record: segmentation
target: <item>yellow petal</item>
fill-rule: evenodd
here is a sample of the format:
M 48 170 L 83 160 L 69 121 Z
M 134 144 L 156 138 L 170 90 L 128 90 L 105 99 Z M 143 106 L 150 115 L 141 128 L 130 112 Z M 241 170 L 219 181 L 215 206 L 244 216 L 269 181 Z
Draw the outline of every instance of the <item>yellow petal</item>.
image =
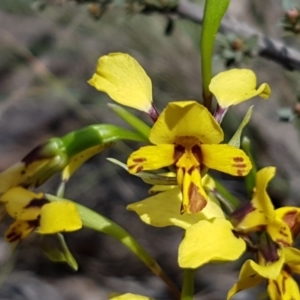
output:
M 252 211 L 246 215 L 244 219 L 238 224 L 237 223 L 236 229 L 240 229 L 246 231 L 254 230 L 262 225 L 266 225 L 272 221 L 272 223 L 275 219 L 275 211 L 272 203 L 266 189 L 269 182 L 273 177 L 277 168 L 271 167 L 267 167 L 258 171 L 256 175 L 256 187 L 254 191 L 254 195 L 251 201 Z
M 218 145 L 201 145 L 202 158 L 202 162 L 206 167 L 220 171 L 231 175 L 238 176 L 244 176 L 248 174 L 252 167 L 251 161 L 247 155 L 240 149 L 235 148 L 235 147 L 224 144 Z
M 123 53 L 110 53 L 109 55 L 103 56 L 98 60 L 96 72 L 88 82 L 89 84 L 93 86 L 98 90 L 107 93 L 112 99 L 121 104 L 143 111 L 148 112 L 152 107 L 152 86 L 150 78 L 147 75 L 144 70 L 134 58 L 127 54 Z
M 263 277 L 261 277 L 254 269 L 253 271 L 252 264 L 255 263 L 251 260 L 247 260 L 243 265 L 241 269 L 238 282 L 235 284 L 233 286 L 229 291 L 227 295 L 227 300 L 230 300 L 234 295 L 240 291 L 253 287 L 257 285 L 261 282 L 263 281 Z
M 23 182 L 26 178 L 24 174 L 25 168 L 26 168 L 25 163 L 21 162 L 18 162 L 18 163 L 12 166 L 0 174 L 0 195 L 1 195 L 11 188 L 16 186 Z
M 176 102 L 170 102 L 166 108 L 159 117 L 150 132 L 149 140 L 154 144 L 173 144 L 178 137 L 190 136 L 197 138 L 202 143 L 219 143 L 223 140 L 224 136 L 222 129 L 209 112 L 204 106 L 195 101 L 178 101 Z
M 289 273 L 283 270 L 280 274 L 276 280 L 269 280 L 268 286 L 267 290 L 270 298 L 270 300 L 287 300 L 300 299 L 300 294 L 298 285 L 296 282 Z
M 282 207 L 280 208 L 275 210 L 276 219 L 281 221 L 285 223 L 288 226 L 292 233 L 293 239 L 297 238 L 300 232 L 300 208 L 294 207 Z
M 37 194 L 32 192 L 21 187 L 14 187 L 6 192 L 1 198 L 1 201 L 6 203 L 5 205 L 8 213 L 11 217 L 20 220 L 33 220 L 37 219 L 40 213 L 42 206 L 49 202 L 43 198 L 43 193 Z
M 292 247 L 284 247 L 282 251 L 283 251 L 283 255 L 285 256 L 285 262 L 293 272 L 300 274 L 300 250 Z
M 211 81 L 209 88 L 216 98 L 218 103 L 222 108 L 226 108 L 235 105 L 252 98 L 256 96 L 259 96 L 265 99 L 268 99 L 271 93 L 270 87 L 265 82 L 256 89 L 256 77 L 254 72 L 250 70 L 246 69 L 233 69 L 228 71 L 222 72 L 215 76 Z
M 129 173 L 134 174 L 140 172 L 144 170 L 155 170 L 172 165 L 175 161 L 174 154 L 174 145 L 159 145 L 155 146 L 148 146 L 142 147 L 138 150 L 132 153 L 128 159 L 127 164 Z
M 153 299 L 145 296 L 137 295 L 138 294 L 125 293 L 127 294 L 117 295 L 119 296 L 115 296 L 108 298 L 111 300 L 151 300 Z
M 246 246 L 245 242 L 240 238 L 236 237 L 233 232 L 233 228 L 231 223 L 225 219 L 215 219 L 212 221 L 203 220 L 191 226 L 186 230 L 186 234 L 179 248 L 179 265 L 183 268 L 197 268 L 211 261 L 232 261 L 238 259 L 245 250 Z
M 63 169 L 62 178 L 65 181 L 69 180 L 69 179 L 78 168 L 85 162 L 93 156 L 104 150 L 105 148 L 110 147 L 112 143 L 105 143 L 107 144 L 102 144 L 86 149 L 86 150 L 79 153 L 71 158 L 67 166 Z
M 181 187 L 183 200 L 182 202 L 181 213 L 197 213 L 204 209 L 208 201 L 208 197 L 202 186 L 201 179 L 200 170 L 198 169 L 179 168 L 177 172 L 178 185 Z
M 287 224 L 279 220 L 268 220 L 268 224 L 266 228 L 266 230 L 270 235 L 273 241 L 285 247 L 289 246 L 292 244 L 293 240 L 291 232 Z
M 57 202 L 52 202 L 43 206 L 41 213 L 40 226 L 38 232 L 42 234 L 51 234 L 59 232 L 63 232 L 76 231 L 82 227 L 82 222 L 79 213 L 75 204 L 70 201 L 55 201 Z
M 5 234 L 5 238 L 7 242 L 11 243 L 19 241 L 27 236 L 37 227 L 38 223 L 37 221 L 21 221 L 17 220 L 12 224 L 10 226 L 6 232 Z
M 142 221 L 148 224 L 156 227 L 177 226 L 185 229 L 202 219 L 208 219 L 218 217 L 223 217 L 223 213 L 220 207 L 215 203 L 209 200 L 206 207 L 200 212 L 196 214 L 181 214 L 180 211 L 182 199 L 181 192 L 177 186 L 176 188 L 166 191 L 145 199 L 141 201 L 133 203 L 127 206 L 128 210 L 134 211 L 138 214 Z

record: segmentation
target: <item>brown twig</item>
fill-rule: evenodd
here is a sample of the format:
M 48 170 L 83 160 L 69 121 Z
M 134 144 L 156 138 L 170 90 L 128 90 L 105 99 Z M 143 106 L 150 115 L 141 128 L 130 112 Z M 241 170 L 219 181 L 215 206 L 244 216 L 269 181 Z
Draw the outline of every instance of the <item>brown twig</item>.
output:
M 289 70 L 300 70 L 300 52 L 297 51 L 289 47 L 280 41 L 271 39 L 247 25 L 236 20 L 227 18 L 225 17 L 222 21 L 220 32 L 225 34 L 230 32 L 242 37 L 246 39 L 252 36 L 258 36 L 257 47 L 257 54 L 267 59 L 269 59 L 281 65 L 285 68 Z M 203 8 L 197 4 L 191 2 L 187 0 L 179 0 L 176 12 L 182 18 L 184 18 L 200 24 L 202 23 L 203 15 Z

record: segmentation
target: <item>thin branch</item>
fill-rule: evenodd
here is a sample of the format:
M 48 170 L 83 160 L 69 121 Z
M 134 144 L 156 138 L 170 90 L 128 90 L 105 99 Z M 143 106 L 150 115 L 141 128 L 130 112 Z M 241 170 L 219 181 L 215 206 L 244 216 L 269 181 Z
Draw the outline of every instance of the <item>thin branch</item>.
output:
M 257 54 L 265 58 L 273 61 L 281 65 L 285 68 L 289 70 L 300 70 L 300 52 L 296 51 L 296 50 L 289 47 L 280 41 L 271 39 L 247 25 L 231 18 L 225 17 L 222 21 L 220 32 L 224 34 L 231 32 L 246 39 L 256 35 L 258 39 L 257 44 Z M 177 7 L 176 12 L 180 17 L 201 24 L 203 19 L 203 8 L 199 5 L 191 2 L 187 0 L 180 0 Z

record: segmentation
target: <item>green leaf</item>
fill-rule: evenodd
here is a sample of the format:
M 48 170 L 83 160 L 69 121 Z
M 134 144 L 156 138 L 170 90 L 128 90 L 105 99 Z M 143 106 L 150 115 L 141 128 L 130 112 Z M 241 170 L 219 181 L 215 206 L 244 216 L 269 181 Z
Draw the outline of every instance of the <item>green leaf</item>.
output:
M 251 118 L 253 110 L 253 106 L 251 106 L 248 110 L 242 121 L 237 130 L 233 136 L 228 143 L 228 144 L 237 148 L 240 148 L 240 145 L 241 135 L 244 128 L 249 122 Z
M 212 76 L 212 61 L 213 49 L 216 36 L 222 19 L 228 7 L 230 0 L 206 0 L 205 5 L 203 21 L 201 37 L 201 62 L 202 74 L 203 94 L 203 98 L 204 104 L 210 111 L 211 107 L 211 103 L 212 95 L 209 90 L 209 86 Z
M 151 128 L 145 123 L 134 115 L 129 112 L 124 108 L 120 106 L 115 104 L 109 103 L 108 105 L 114 112 L 131 126 L 135 129 L 136 129 L 147 141 L 149 136 Z
M 77 271 L 78 269 L 78 265 L 74 257 L 70 251 L 66 243 L 63 235 L 61 234 L 57 234 L 53 235 L 43 235 L 42 238 L 42 248 L 46 256 L 51 260 L 55 262 L 64 262 L 68 264 L 73 270 Z
M 111 220 L 91 210 L 80 204 L 76 204 L 78 210 L 82 220 L 83 226 L 100 232 L 108 235 L 116 239 L 126 247 L 133 253 L 147 266 L 151 269 L 153 273 L 162 279 L 167 285 L 176 298 L 176 299 L 180 299 L 180 293 L 178 289 L 171 279 L 169 278 L 156 261 L 127 231 L 117 224 Z M 53 201 L 70 200 L 57 197 L 49 194 L 45 194 L 46 199 Z
M 148 172 L 140 172 L 136 174 L 134 174 L 134 175 L 141 178 L 145 183 L 153 185 L 177 185 L 177 181 L 176 176 L 172 177 L 166 176 L 161 175 Z M 128 169 L 127 165 L 116 159 L 112 158 L 107 158 L 107 160 L 121 167 L 127 171 L 128 171 Z

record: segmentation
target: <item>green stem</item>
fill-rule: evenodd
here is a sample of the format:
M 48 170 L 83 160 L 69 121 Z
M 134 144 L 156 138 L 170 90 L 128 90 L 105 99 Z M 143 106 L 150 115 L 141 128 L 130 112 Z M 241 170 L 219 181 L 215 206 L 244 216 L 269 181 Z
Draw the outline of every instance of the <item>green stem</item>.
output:
M 76 203 L 79 213 L 83 223 L 83 226 L 103 233 L 115 238 L 119 241 L 140 259 L 145 265 L 151 269 L 154 274 L 162 279 L 166 284 L 176 300 L 180 300 L 180 293 L 173 281 L 169 278 L 156 261 L 127 231 L 117 224 L 111 220 L 87 208 L 82 205 Z M 50 201 L 55 201 L 68 200 L 54 196 L 49 194 L 45 194 L 46 199 Z
M 202 75 L 203 97 L 203 104 L 210 112 L 211 110 L 212 95 L 209 89 L 209 85 L 212 77 L 212 60 L 213 50 L 215 38 L 219 28 L 222 19 L 228 7 L 230 0 L 206 0 L 205 5 L 202 30 L 201 35 L 201 67 Z
M 184 269 L 183 282 L 183 284 L 181 294 L 181 300 L 193 300 L 194 290 L 194 278 L 196 270 L 192 269 Z

